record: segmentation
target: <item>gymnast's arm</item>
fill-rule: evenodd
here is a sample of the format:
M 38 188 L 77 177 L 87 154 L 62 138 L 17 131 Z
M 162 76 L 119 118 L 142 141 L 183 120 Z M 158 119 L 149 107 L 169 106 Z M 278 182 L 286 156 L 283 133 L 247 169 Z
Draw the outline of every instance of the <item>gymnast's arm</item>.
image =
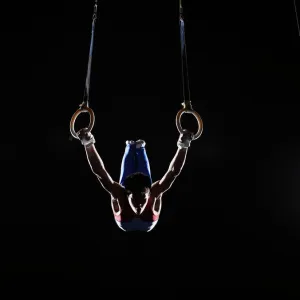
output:
M 152 185 L 152 193 L 157 196 L 162 194 L 168 190 L 170 188 L 177 177 L 181 172 L 186 160 L 188 149 L 193 138 L 193 135 L 188 131 L 184 130 L 184 133 L 180 135 L 179 139 L 177 143 L 178 148 L 173 159 L 172 160 L 167 171 L 161 180 L 156 182 Z
M 94 145 L 95 141 L 94 137 L 93 136 L 90 132 L 80 132 L 79 136 L 81 141 L 84 146 L 87 158 L 88 161 L 92 171 L 96 176 L 100 182 L 103 188 L 113 196 L 117 196 L 122 188 L 118 183 L 113 180 L 105 168 L 104 164 Z
M 162 179 L 154 183 L 152 187 L 153 193 L 156 195 L 160 195 L 167 191 L 172 185 L 175 180 L 180 173 L 185 163 L 186 157 L 188 150 L 187 148 L 178 148 L 173 159 L 172 160 L 167 171 L 163 177 L 162 178 Z

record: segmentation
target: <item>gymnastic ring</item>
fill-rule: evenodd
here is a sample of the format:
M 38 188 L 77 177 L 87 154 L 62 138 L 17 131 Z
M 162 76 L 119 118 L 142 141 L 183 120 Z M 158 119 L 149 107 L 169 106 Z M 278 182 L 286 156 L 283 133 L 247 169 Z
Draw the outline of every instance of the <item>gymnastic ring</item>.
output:
M 88 107 L 83 107 L 79 109 L 73 114 L 73 115 L 70 122 L 70 131 L 73 137 L 77 139 L 80 139 L 75 131 L 75 122 L 77 118 L 80 114 L 85 112 L 89 113 L 90 119 L 89 125 L 87 130 L 89 131 L 87 132 L 91 132 L 92 128 L 93 129 L 95 121 L 95 117 L 94 113 L 92 109 Z
M 184 107 L 184 108 L 179 111 L 176 116 L 176 125 L 179 132 L 179 133 L 183 134 L 183 129 L 181 125 L 181 118 L 184 113 L 192 114 L 196 119 L 198 124 L 198 130 L 193 139 L 195 140 L 199 138 L 201 135 L 203 131 L 203 122 L 200 116 L 197 112 L 192 109 L 188 109 Z

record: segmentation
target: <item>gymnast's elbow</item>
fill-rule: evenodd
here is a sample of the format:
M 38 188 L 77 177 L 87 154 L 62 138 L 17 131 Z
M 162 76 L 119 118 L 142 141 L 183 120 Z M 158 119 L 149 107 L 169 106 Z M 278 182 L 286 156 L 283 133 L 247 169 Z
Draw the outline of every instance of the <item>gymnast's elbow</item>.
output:
M 174 168 L 170 168 L 168 172 L 169 172 L 170 175 L 169 176 L 174 178 L 174 179 L 178 176 L 179 176 L 182 170 L 182 168 L 176 168 L 172 167 Z
M 102 180 L 110 176 L 108 174 L 107 171 L 103 168 L 95 168 L 95 167 L 93 168 L 92 166 L 91 170 L 94 175 L 96 175 L 96 177 L 100 180 Z

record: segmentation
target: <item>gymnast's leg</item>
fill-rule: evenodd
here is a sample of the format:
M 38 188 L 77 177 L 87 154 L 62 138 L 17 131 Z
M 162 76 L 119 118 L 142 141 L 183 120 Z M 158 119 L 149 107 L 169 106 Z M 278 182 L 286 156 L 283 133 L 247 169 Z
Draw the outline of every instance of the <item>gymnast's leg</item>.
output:
M 119 183 L 122 185 L 123 185 L 125 178 L 131 174 L 136 172 L 136 155 L 135 150 L 136 152 L 136 146 L 134 141 L 126 141 L 126 145 L 125 150 L 122 161 L 121 168 Z
M 136 168 L 135 172 L 140 172 L 150 177 L 151 183 L 152 183 L 151 173 L 149 160 L 146 152 L 145 145 L 146 145 L 145 141 L 141 140 L 137 140 L 139 141 L 136 141 Z

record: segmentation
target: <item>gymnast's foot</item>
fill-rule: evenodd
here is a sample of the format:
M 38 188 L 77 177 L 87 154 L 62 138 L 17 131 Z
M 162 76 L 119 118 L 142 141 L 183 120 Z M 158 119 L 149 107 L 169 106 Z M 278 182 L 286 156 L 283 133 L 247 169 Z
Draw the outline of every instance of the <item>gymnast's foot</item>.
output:
M 126 145 L 131 145 L 136 143 L 132 140 L 127 140 L 126 143 Z
M 146 143 L 144 140 L 138 139 L 140 140 L 138 140 L 134 143 L 136 143 L 136 148 L 138 148 L 145 147 Z

